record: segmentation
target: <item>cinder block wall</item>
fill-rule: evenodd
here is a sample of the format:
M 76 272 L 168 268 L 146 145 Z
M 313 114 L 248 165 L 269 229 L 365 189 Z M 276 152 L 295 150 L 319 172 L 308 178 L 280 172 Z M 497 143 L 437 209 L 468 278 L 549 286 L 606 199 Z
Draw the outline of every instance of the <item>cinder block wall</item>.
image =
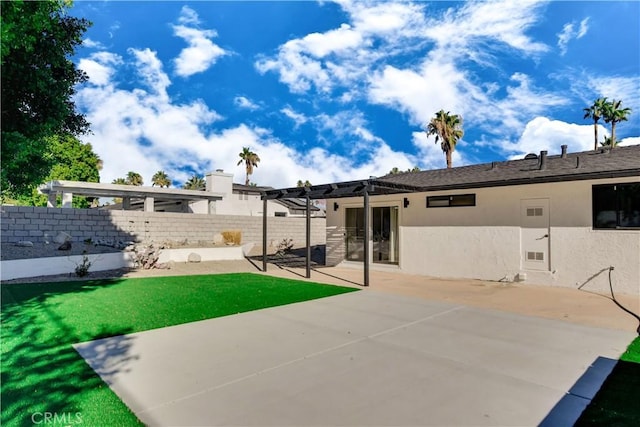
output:
M 1 219 L 1 239 L 3 243 L 24 240 L 43 243 L 45 232 L 54 235 L 62 230 L 71 235 L 74 241 L 83 241 L 87 239 L 103 239 L 127 241 L 182 241 L 187 240 L 192 242 L 205 241 L 213 242 L 215 235 L 227 230 L 242 230 L 242 244 L 252 242 L 261 247 L 262 242 L 262 217 L 155 212 L 127 211 L 115 211 L 92 209 L 52 208 L 40 207 L 2 206 Z M 305 229 L 306 219 L 299 217 L 268 217 L 268 246 L 275 246 L 285 238 L 293 239 L 295 247 L 305 246 Z M 311 218 L 311 245 L 324 245 L 326 240 L 325 228 L 326 222 L 325 218 Z

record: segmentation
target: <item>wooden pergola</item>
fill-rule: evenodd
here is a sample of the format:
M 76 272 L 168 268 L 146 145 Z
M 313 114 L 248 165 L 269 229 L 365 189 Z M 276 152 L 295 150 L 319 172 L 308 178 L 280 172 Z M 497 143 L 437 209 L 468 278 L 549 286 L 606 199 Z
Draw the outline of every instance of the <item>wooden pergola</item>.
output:
M 262 192 L 263 208 L 263 250 L 262 271 L 267 272 L 267 201 L 278 199 L 306 199 L 306 279 L 311 277 L 311 231 L 310 200 L 331 199 L 362 196 L 364 209 L 364 238 L 365 242 L 364 249 L 364 286 L 369 286 L 369 197 L 389 194 L 410 193 L 420 191 L 419 187 L 401 184 L 391 183 L 373 178 L 367 180 L 351 181 L 305 187 L 297 187 L 269 190 Z

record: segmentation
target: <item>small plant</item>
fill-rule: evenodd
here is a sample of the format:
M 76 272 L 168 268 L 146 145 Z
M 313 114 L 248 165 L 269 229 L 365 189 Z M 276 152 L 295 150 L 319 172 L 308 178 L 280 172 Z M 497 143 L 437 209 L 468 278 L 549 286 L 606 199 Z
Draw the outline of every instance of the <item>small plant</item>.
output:
M 75 272 L 75 274 L 79 277 L 84 277 L 88 275 L 89 274 L 89 270 L 92 265 L 92 263 L 89 258 L 85 251 L 83 254 L 82 262 L 81 263 L 76 265 Z
M 222 231 L 221 234 L 226 245 L 240 245 L 241 241 L 241 231 L 239 230 L 232 230 L 228 231 Z
M 293 248 L 294 244 L 293 243 L 293 239 L 289 238 L 289 239 L 284 238 L 277 246 L 276 255 L 280 257 L 281 257 L 291 252 Z

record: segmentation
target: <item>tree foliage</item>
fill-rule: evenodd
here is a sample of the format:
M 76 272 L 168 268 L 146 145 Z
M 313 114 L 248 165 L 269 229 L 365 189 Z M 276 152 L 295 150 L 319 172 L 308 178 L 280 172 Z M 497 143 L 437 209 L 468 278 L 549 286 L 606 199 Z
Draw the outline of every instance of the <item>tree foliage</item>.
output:
M 187 180 L 183 186 L 183 189 L 194 190 L 200 190 L 202 191 L 206 189 L 206 182 L 204 178 L 197 175 L 193 175 L 189 180 Z
M 246 176 L 245 185 L 250 185 L 250 176 L 253 172 L 253 168 L 258 166 L 260 160 L 259 156 L 255 153 L 251 151 L 250 147 L 243 147 L 243 151 L 239 153 L 240 159 L 237 164 L 238 165 L 245 163 Z
M 54 165 L 44 180 L 46 182 L 54 180 L 65 180 L 89 182 L 100 182 L 99 172 L 102 168 L 102 162 L 98 155 L 94 153 L 91 144 L 82 143 L 78 138 L 69 134 L 51 136 L 47 142 L 50 146 L 51 159 Z M 19 205 L 46 206 L 47 197 L 37 191 L 37 186 L 32 186 L 29 191 L 17 196 L 13 201 Z M 89 207 L 93 199 L 80 196 L 73 196 L 73 207 L 83 208 Z
M 312 185 L 309 180 L 305 180 L 304 183 L 302 180 L 298 180 L 296 186 L 299 188 L 305 187 L 308 188 L 312 186 Z
M 605 122 L 611 124 L 611 147 L 615 147 L 617 145 L 616 132 L 616 124 L 622 121 L 628 121 L 628 115 L 633 111 L 629 108 L 622 108 L 622 100 L 615 100 L 615 99 L 605 105 L 604 114 L 603 114 Z
M 427 136 L 436 135 L 435 141 L 436 145 L 440 141 L 442 150 L 445 154 L 446 158 L 447 168 L 452 168 L 452 153 L 455 149 L 457 142 L 464 134 L 462 127 L 462 117 L 454 114 L 440 110 L 435 115 L 428 124 L 426 130 Z
M 164 187 L 168 188 L 171 184 L 171 181 L 166 172 L 162 171 L 158 171 L 153 175 L 152 180 L 152 186 L 158 186 L 162 188 Z
M 127 185 L 138 186 L 142 186 L 144 183 L 142 176 L 138 173 L 133 171 L 129 171 L 127 174 L 126 181 Z
M 1 105 L 2 169 L 1 178 L 3 191 L 25 193 L 38 184 L 49 174 L 54 162 L 51 136 L 58 134 L 80 135 L 88 131 L 88 124 L 83 115 L 77 113 L 72 99 L 76 85 L 87 80 L 87 76 L 69 59 L 81 43 L 83 34 L 90 25 L 89 21 L 68 16 L 66 12 L 71 2 L 59 0 L 44 1 L 20 1 L 2 2 L 0 27 L 1 37 L 0 63 L 2 67 L 1 80 Z
M 141 186 L 143 185 L 143 180 L 142 176 L 138 173 L 130 170 L 125 178 L 120 177 L 113 180 L 112 184 L 124 185 Z
M 596 99 L 592 105 L 588 107 L 583 109 L 585 119 L 592 119 L 594 123 L 594 150 L 596 150 L 598 146 L 598 122 L 602 117 L 604 113 L 605 108 L 608 102 L 606 97 Z
M 583 109 L 585 119 L 592 119 L 594 123 L 594 150 L 598 149 L 598 131 L 597 127 L 598 121 L 602 118 L 606 123 L 611 124 L 611 136 L 606 138 L 600 145 L 613 148 L 617 145 L 616 132 L 616 126 L 619 122 L 628 120 L 628 116 L 633 111 L 629 108 L 622 108 L 622 100 L 616 100 L 608 101 L 606 97 L 596 99 L 592 105 Z

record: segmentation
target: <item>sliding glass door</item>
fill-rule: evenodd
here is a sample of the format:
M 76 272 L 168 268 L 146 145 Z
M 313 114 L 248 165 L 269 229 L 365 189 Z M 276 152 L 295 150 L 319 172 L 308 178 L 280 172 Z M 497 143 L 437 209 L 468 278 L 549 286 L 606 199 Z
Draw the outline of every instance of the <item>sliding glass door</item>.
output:
M 364 208 L 346 208 L 346 219 L 345 223 L 346 233 L 346 248 L 345 259 L 351 261 L 364 261 Z
M 392 264 L 398 264 L 398 206 L 392 206 L 390 207 L 376 207 L 372 208 L 372 226 L 373 248 L 373 257 L 372 261 L 375 263 Z
M 375 263 L 390 264 L 398 264 L 398 206 L 391 206 L 389 207 L 373 207 L 371 210 L 371 236 L 373 241 L 372 260 Z M 345 235 L 346 239 L 345 246 L 345 259 L 349 261 L 364 261 L 364 208 L 347 208 L 345 211 L 345 225 L 346 231 Z

